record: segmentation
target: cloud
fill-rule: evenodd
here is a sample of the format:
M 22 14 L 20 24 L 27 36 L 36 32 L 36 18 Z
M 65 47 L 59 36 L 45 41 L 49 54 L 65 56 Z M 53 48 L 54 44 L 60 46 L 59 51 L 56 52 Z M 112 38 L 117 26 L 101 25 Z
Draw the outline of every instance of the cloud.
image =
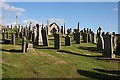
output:
M 1 2 L 0 0 L 0 5 L 1 15 L 0 19 L 1 17 L 0 23 L 5 25 L 9 25 L 15 22 L 15 16 L 17 15 L 19 17 L 23 15 L 23 12 L 25 12 L 25 9 L 18 7 L 13 6 L 5 2 Z
M 25 11 L 25 9 L 12 6 L 4 2 L 0 2 L 0 6 L 2 9 L 2 10 L 6 11 L 10 12 L 9 11 L 13 12 L 20 13 Z
M 118 8 L 113 8 L 113 11 L 118 11 Z

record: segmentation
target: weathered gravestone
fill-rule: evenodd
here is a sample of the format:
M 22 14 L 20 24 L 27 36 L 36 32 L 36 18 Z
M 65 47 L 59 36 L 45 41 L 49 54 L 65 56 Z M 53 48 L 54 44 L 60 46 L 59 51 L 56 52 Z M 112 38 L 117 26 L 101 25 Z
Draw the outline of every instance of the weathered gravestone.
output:
M 37 30 L 37 34 L 36 41 L 36 45 L 43 45 L 43 41 L 41 32 L 41 28 L 38 23 L 37 25 L 36 23 Z
M 101 49 L 104 49 L 104 41 L 102 36 L 99 36 L 98 38 L 97 47 Z
M 94 33 L 92 33 L 92 43 L 96 43 L 96 34 Z
M 22 42 L 22 52 L 25 53 L 26 53 L 26 37 L 23 37 Z
M 33 46 L 33 44 L 28 42 L 26 45 L 27 50 L 27 54 L 29 52 L 33 52 L 34 51 Z
M 112 36 L 111 34 L 107 32 L 104 38 L 105 39 L 104 42 L 104 48 L 103 57 L 108 58 L 115 58 L 115 54 L 113 53 L 113 49 Z
M 56 33 L 54 35 L 54 48 L 57 49 L 61 49 L 61 35 Z
M 76 36 L 77 29 L 74 29 L 73 36 L 73 40 L 77 41 L 76 40 L 77 37 Z
M 2 39 L 5 39 L 5 34 L 6 33 L 2 32 Z
M 91 42 L 91 35 L 92 34 L 88 33 L 88 42 Z
M 76 32 L 76 44 L 80 44 L 81 43 L 81 39 L 80 36 L 81 36 L 80 32 Z
M 88 34 L 89 33 L 85 32 L 83 34 L 83 42 L 88 43 Z
M 68 34 L 65 38 L 65 45 L 67 46 L 71 46 L 71 40 L 69 35 Z
M 9 34 L 10 33 L 6 32 L 6 39 L 9 39 Z
M 47 29 L 43 28 L 42 29 L 41 33 L 42 32 L 43 45 L 44 46 L 48 46 L 48 40 Z
M 117 54 L 120 55 L 120 34 L 118 34 L 118 38 L 116 50 Z
M 114 31 L 113 33 L 112 36 L 113 34 L 112 40 L 113 38 L 112 42 L 113 40 L 113 47 L 115 51 L 116 47 L 116 35 Z
M 99 30 L 98 34 L 98 38 L 97 47 L 101 49 L 104 49 L 104 40 L 102 36 L 102 34 L 101 30 L 102 30 L 99 26 L 98 32 Z
M 23 36 L 23 32 L 20 32 L 20 37 L 22 40 Z
M 15 34 L 12 33 L 12 44 L 15 45 Z

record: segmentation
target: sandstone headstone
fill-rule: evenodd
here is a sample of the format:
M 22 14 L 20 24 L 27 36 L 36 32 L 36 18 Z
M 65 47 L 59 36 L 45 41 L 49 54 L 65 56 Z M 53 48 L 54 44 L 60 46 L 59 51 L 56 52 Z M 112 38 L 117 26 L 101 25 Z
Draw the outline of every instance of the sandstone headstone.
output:
M 28 42 L 26 46 L 27 50 L 27 53 L 32 52 L 34 51 L 33 46 L 33 44 L 29 43 Z
M 116 35 L 114 31 L 113 33 L 112 36 L 113 34 L 112 40 L 113 38 L 112 42 L 113 40 L 113 47 L 115 51 L 116 47 Z

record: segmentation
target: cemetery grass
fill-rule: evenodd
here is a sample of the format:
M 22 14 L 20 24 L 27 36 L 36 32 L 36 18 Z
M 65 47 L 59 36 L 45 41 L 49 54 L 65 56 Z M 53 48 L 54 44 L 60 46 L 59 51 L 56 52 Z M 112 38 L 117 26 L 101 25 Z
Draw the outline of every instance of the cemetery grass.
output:
M 74 41 L 72 41 L 72 46 L 65 46 L 64 43 L 64 38 L 62 38 L 62 49 L 60 50 L 56 50 L 52 47 L 54 47 L 54 42 L 53 37 L 49 36 L 49 47 L 44 46 L 34 46 L 35 51 L 30 53 L 25 54 L 21 52 L 21 42 L 22 40 L 20 38 L 16 39 L 16 43 L 15 45 L 7 44 L 2 44 L 2 77 L 5 78 L 86 78 L 99 79 L 106 78 L 113 79 L 118 79 L 118 77 L 120 73 L 118 63 L 120 62 L 120 58 L 118 55 L 117 58 L 119 59 L 115 60 L 100 60 L 98 59 L 102 57 L 102 55 L 101 51 L 96 48 L 96 44 L 89 43 L 87 44 L 85 43 L 77 44 L 76 45 Z

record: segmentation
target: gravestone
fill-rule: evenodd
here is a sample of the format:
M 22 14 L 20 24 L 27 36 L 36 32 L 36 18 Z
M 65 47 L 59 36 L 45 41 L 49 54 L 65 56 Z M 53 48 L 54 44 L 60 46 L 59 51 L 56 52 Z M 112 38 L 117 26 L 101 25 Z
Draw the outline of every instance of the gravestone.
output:
M 23 37 L 22 42 L 22 52 L 25 53 L 26 53 L 26 37 Z
M 61 35 L 56 33 L 54 35 L 54 48 L 57 49 L 61 49 Z
M 15 45 L 15 34 L 12 33 L 12 44 Z
M 23 32 L 20 32 L 20 37 L 22 40 L 23 36 Z
M 74 29 L 73 36 L 73 40 L 77 41 L 76 40 L 77 37 L 76 36 L 77 29 Z
M 65 23 L 64 24 L 64 34 L 66 34 L 66 30 Z
M 43 45 L 44 46 L 48 46 L 48 38 L 47 31 L 44 27 L 44 30 L 43 27 L 41 32 L 42 32 Z
M 102 36 L 101 36 L 99 37 L 98 38 L 97 47 L 101 49 L 104 49 L 104 41 Z
M 36 33 L 32 32 L 32 42 L 34 45 L 35 41 L 35 34 Z
M 92 33 L 92 43 L 96 43 L 96 34 L 94 33 Z
M 81 36 L 80 32 L 76 32 L 76 44 L 80 44 L 81 43 L 81 39 L 80 36 Z
M 113 33 L 112 36 L 113 34 L 112 40 L 113 38 L 112 42 L 113 40 L 113 47 L 115 51 L 116 47 L 116 35 L 114 31 Z
M 30 41 L 32 37 L 32 31 L 29 31 L 28 41 L 29 40 Z
M 104 46 L 103 57 L 108 58 L 115 58 L 115 54 L 113 53 L 113 49 L 112 36 L 111 34 L 107 32 L 104 39 L 105 39 L 104 42 Z
M 27 53 L 32 52 L 34 51 L 33 46 L 33 44 L 28 42 L 26 45 L 27 51 Z
M 36 41 L 36 45 L 43 45 L 43 41 L 41 32 L 41 28 L 38 23 L 37 25 L 36 23 L 37 30 L 37 34 Z
M 6 39 L 9 39 L 9 34 L 10 33 L 6 32 Z
M 62 25 L 61 28 L 61 33 L 64 34 L 64 29 Z
M 68 34 L 65 38 L 65 45 L 67 46 L 71 46 L 71 40 L 69 35 Z
M 2 39 L 5 39 L 5 34 L 6 33 L 2 32 Z
M 83 37 L 83 42 L 88 43 L 88 33 L 86 32 L 84 32 Z
M 120 34 L 118 34 L 118 38 L 116 50 L 117 54 L 120 55 Z
M 91 35 L 92 34 L 88 33 L 88 42 L 91 42 Z
M 98 38 L 97 47 L 101 49 L 104 49 L 104 40 L 102 36 L 102 34 L 101 30 L 102 30 L 99 26 L 98 31 Z

